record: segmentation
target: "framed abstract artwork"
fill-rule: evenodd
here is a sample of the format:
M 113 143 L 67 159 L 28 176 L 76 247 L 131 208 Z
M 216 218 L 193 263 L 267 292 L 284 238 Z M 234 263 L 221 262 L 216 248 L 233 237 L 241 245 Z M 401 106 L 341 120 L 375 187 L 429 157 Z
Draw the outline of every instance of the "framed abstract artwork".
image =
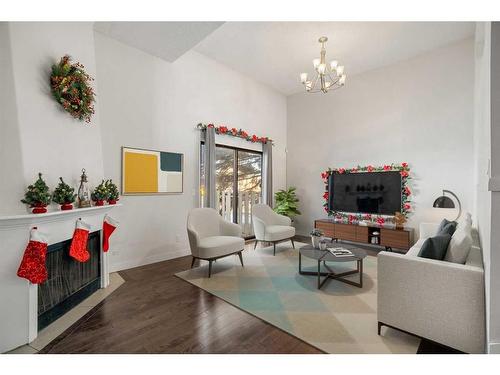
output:
M 183 154 L 178 153 L 150 150 L 126 147 L 122 147 L 122 195 L 129 195 L 171 194 L 178 194 L 183 193 Z

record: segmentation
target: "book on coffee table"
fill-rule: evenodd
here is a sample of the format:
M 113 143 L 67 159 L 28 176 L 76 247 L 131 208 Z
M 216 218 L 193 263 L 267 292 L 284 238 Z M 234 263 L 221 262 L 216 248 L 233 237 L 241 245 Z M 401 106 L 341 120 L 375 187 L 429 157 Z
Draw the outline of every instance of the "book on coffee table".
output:
M 344 248 L 338 247 L 334 248 L 327 248 L 328 251 L 333 255 L 337 257 L 349 257 L 355 255 L 349 250 Z

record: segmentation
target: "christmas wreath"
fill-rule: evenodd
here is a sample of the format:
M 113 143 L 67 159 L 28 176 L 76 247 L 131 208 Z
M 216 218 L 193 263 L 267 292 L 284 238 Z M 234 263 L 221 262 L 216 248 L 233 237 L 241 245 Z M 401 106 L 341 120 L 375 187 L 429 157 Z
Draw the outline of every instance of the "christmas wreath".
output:
M 94 112 L 94 107 L 95 95 L 93 89 L 90 84 L 93 79 L 84 70 L 84 66 L 78 62 L 72 64 L 70 56 L 64 55 L 58 63 L 53 65 L 50 80 L 52 94 L 58 103 L 75 118 L 80 120 L 84 120 L 89 123 Z

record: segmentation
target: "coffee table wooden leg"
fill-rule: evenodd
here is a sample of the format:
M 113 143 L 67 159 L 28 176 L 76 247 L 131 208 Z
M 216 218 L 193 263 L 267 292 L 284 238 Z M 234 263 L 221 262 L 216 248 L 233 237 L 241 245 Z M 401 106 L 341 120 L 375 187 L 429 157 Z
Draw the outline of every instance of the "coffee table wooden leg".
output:
M 321 287 L 321 283 L 320 278 L 321 274 L 320 270 L 321 260 L 318 260 L 317 278 L 317 288 L 320 289 Z
M 360 280 L 359 287 L 362 288 L 363 286 L 363 259 L 359 259 L 358 262 L 359 274 Z

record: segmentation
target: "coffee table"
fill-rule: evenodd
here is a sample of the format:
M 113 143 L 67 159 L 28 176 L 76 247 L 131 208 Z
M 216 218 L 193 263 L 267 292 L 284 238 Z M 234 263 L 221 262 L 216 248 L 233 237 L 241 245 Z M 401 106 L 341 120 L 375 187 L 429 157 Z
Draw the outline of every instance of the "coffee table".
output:
M 353 256 L 343 257 L 336 257 L 328 251 L 314 248 L 312 245 L 307 245 L 300 248 L 299 253 L 299 273 L 302 275 L 310 275 L 317 276 L 317 286 L 319 290 L 325 283 L 328 279 L 334 279 L 357 287 L 362 288 L 363 284 L 363 260 L 367 255 L 365 251 L 361 249 L 351 247 L 347 248 L 353 253 Z M 356 262 L 356 269 L 339 273 L 334 272 L 326 262 L 339 263 Z M 312 259 L 317 260 L 317 271 L 302 271 L 302 256 Z M 359 282 L 346 279 L 344 277 L 353 274 L 359 274 Z M 328 272 L 321 272 L 321 263 L 322 262 Z M 320 279 L 324 276 L 323 280 Z

